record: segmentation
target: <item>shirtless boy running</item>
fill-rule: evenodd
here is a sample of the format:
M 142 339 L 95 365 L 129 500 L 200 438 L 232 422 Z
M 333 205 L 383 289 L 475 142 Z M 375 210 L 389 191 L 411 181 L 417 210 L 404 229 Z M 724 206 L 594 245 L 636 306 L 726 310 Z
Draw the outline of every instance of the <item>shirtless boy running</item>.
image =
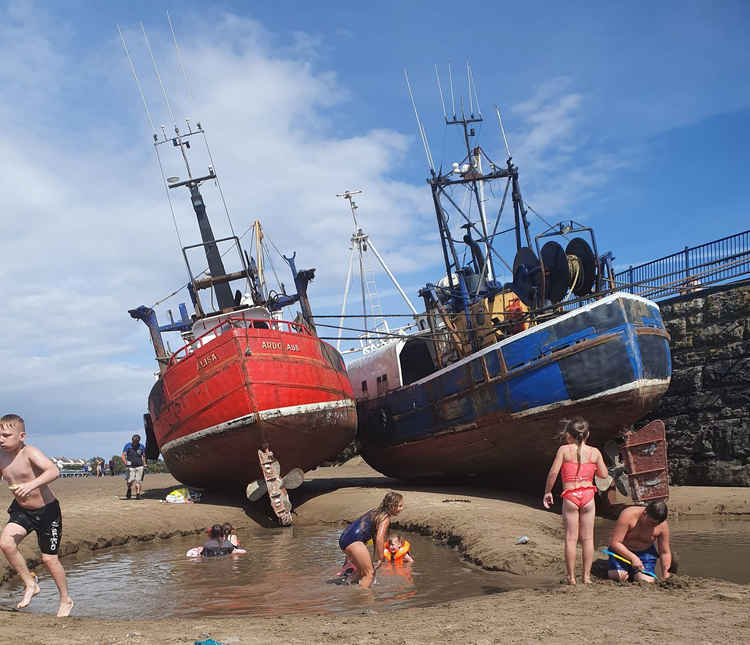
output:
M 667 521 L 668 508 L 664 502 L 651 502 L 645 507 L 633 506 L 625 508 L 620 515 L 610 537 L 609 549 L 630 561 L 631 565 L 626 564 L 610 555 L 608 575 L 610 579 L 623 581 L 629 580 L 654 582 L 654 577 L 642 573 L 643 570 L 654 574 L 656 562 L 660 557 L 664 580 L 670 576 L 669 569 L 672 562 L 669 528 Z
M 0 546 L 11 566 L 15 569 L 26 586 L 24 596 L 16 607 L 25 608 L 39 591 L 36 575 L 30 572 L 18 546 L 30 531 L 36 531 L 42 560 L 52 576 L 58 588 L 60 599 L 57 617 L 69 616 L 74 604 L 68 593 L 65 573 L 57 555 L 62 538 L 62 521 L 59 503 L 48 484 L 59 477 L 59 471 L 55 464 L 38 449 L 24 443 L 26 436 L 24 420 L 16 414 L 8 414 L 0 418 L 0 473 L 7 482 L 15 498 L 8 510 L 10 516 L 7 524 L 0 535 Z

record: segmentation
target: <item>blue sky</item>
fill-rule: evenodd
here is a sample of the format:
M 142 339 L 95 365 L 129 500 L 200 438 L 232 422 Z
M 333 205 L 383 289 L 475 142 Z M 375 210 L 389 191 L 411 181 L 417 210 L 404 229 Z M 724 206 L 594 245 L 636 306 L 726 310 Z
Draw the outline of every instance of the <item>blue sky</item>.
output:
M 278 249 L 297 252 L 298 267 L 318 267 L 310 294 L 316 314 L 340 312 L 351 228 L 347 206 L 334 194 L 360 187 L 360 219 L 414 301 L 420 285 L 441 276 L 440 257 L 426 177 L 426 165 L 401 71 L 407 67 L 436 163 L 457 161 L 455 135 L 443 127 L 432 65 L 439 64 L 445 88 L 448 62 L 458 76 L 470 60 L 485 118 L 478 140 L 497 162 L 505 157 L 491 106 L 499 104 L 526 200 L 550 222 L 571 218 L 595 228 L 599 250 L 612 250 L 619 268 L 747 229 L 748 188 L 744 177 L 750 141 L 750 57 L 746 43 L 750 12 L 747 2 L 533 3 L 510 7 L 496 2 L 341 2 L 275 3 L 121 2 L 0 2 L 0 97 L 3 215 L 0 219 L 2 307 L 0 411 L 21 413 L 28 421 L 31 441 L 51 454 L 115 455 L 133 432 L 139 430 L 155 368 L 146 328 L 128 317 L 128 308 L 153 303 L 184 283 L 186 277 L 150 140 L 151 133 L 115 28 L 122 26 L 157 124 L 170 124 L 139 31 L 138 20 L 145 24 L 177 118 L 203 121 L 235 227 L 241 232 L 257 217 Z M 185 244 L 198 239 L 186 197 L 175 195 L 176 218 Z M 193 90 L 189 93 L 175 62 L 165 11 L 172 16 Z M 207 185 L 205 196 L 219 236 L 228 231 L 216 189 Z M 384 311 L 406 313 L 386 281 L 377 278 Z M 184 293 L 158 309 L 163 319 Z M 171 159 L 166 174 L 181 174 Z M 533 233 L 545 227 L 532 216 Z M 207 165 L 196 149 L 196 167 Z

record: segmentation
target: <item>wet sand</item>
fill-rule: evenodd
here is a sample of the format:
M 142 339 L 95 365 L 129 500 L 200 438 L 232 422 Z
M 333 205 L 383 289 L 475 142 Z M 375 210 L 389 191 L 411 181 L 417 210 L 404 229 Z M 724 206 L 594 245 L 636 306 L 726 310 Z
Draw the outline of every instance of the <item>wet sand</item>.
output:
M 393 526 L 428 534 L 457 548 L 470 560 L 488 569 L 518 574 L 519 589 L 422 608 L 376 613 L 377 608 L 360 616 L 291 616 L 267 618 L 245 618 L 138 620 L 138 607 L 133 607 L 134 621 L 76 618 L 59 619 L 1 608 L 0 630 L 7 642 L 46 643 L 189 643 L 209 637 L 228 644 L 281 642 L 288 643 L 523 643 L 531 641 L 565 643 L 584 638 L 622 639 L 626 642 L 682 642 L 705 643 L 750 641 L 750 587 L 706 578 L 677 577 L 652 585 L 623 585 L 599 579 L 589 586 L 542 588 L 563 577 L 561 516 L 541 508 L 538 500 L 471 487 L 412 486 L 396 483 L 374 472 L 357 458 L 342 467 L 322 468 L 308 474 L 309 481 L 293 494 L 297 525 L 324 523 L 341 525 L 377 503 L 391 487 L 405 494 L 406 509 Z M 238 527 L 275 525 L 270 510 L 263 501 L 244 509 L 240 499 L 210 495 L 201 504 L 173 505 L 160 502 L 178 483 L 168 475 L 146 475 L 144 500 L 121 501 L 125 488 L 122 477 L 59 480 L 52 485 L 63 506 L 63 556 L 74 553 L 84 557 L 89 550 L 106 548 L 134 540 L 148 541 L 195 533 L 198 544 L 207 525 L 217 521 L 229 521 Z M 670 508 L 681 517 L 743 515 L 750 518 L 750 488 L 676 487 L 671 491 Z M 32 567 L 41 567 L 35 536 L 26 539 L 21 547 Z M 12 575 L 4 559 L 0 558 L 0 580 L 5 581 Z M 0 505 L 12 501 L 6 486 L 0 486 Z M 530 537 L 526 545 L 515 544 L 521 534 Z

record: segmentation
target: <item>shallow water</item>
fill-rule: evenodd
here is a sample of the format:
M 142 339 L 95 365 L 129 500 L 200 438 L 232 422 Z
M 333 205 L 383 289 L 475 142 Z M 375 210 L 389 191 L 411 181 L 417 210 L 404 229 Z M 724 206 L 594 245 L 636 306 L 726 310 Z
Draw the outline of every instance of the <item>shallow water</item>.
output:
M 698 518 L 680 520 L 670 520 L 671 548 L 677 560 L 679 574 L 694 576 L 718 578 L 742 584 L 750 584 L 750 519 Z M 595 532 L 595 544 L 599 547 L 607 544 L 613 522 L 606 520 L 597 520 Z
M 128 618 L 137 615 L 138 619 L 232 615 L 279 615 L 289 613 L 378 613 L 397 608 L 432 605 L 451 600 L 499 592 L 540 583 L 540 578 L 535 580 L 498 572 L 488 572 L 465 562 L 456 551 L 419 535 L 403 534 L 410 541 L 415 561 L 412 565 L 386 565 L 379 570 L 376 583 L 371 590 L 331 583 L 343 562 L 343 555 L 337 546 L 341 528 L 294 528 L 238 533 L 247 554 L 208 559 L 184 557 L 187 549 L 203 542 L 202 536 L 155 541 L 94 552 L 86 559 L 64 558 L 70 592 L 76 603 L 74 613 L 78 616 Z M 38 570 L 41 591 L 30 607 L 31 612 L 48 614 L 56 611 L 58 600 L 55 584 L 42 566 Z M 0 588 L 0 604 L 13 607 L 21 595 L 21 586 L 17 583 Z

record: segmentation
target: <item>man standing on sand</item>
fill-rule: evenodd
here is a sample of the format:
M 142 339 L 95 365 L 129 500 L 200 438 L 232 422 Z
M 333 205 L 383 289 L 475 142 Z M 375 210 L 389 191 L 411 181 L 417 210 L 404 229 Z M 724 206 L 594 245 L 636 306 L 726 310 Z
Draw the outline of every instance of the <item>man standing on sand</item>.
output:
M 145 456 L 145 446 L 140 443 L 140 435 L 134 434 L 130 443 L 125 444 L 121 457 L 127 469 L 127 485 L 126 498 L 131 499 L 133 483 L 135 483 L 136 500 L 140 500 L 145 465 L 146 461 Z
M 30 531 L 36 531 L 42 561 L 50 572 L 58 588 L 60 600 L 57 616 L 64 617 L 70 614 L 74 603 L 68 593 L 65 573 L 58 557 L 62 534 L 62 519 L 59 503 L 48 484 L 59 477 L 59 470 L 52 461 L 36 448 L 25 444 L 26 433 L 24 420 L 16 414 L 6 414 L 0 420 L 0 475 L 7 481 L 14 498 L 8 510 L 10 516 L 7 524 L 0 535 L 0 548 L 25 585 L 24 597 L 16 606 L 24 609 L 39 592 L 36 575 L 30 572 L 18 546 Z
M 109 460 L 109 471 L 110 476 L 114 476 L 115 474 L 115 463 L 113 458 Z
M 645 507 L 629 506 L 622 511 L 610 536 L 609 550 L 630 561 L 628 565 L 610 555 L 608 575 L 610 579 L 622 581 L 631 580 L 653 582 L 655 578 L 641 572 L 645 571 L 655 575 L 655 563 L 660 557 L 663 579 L 670 577 L 669 569 L 672 562 L 669 527 L 667 522 L 668 508 L 664 501 L 653 501 Z

